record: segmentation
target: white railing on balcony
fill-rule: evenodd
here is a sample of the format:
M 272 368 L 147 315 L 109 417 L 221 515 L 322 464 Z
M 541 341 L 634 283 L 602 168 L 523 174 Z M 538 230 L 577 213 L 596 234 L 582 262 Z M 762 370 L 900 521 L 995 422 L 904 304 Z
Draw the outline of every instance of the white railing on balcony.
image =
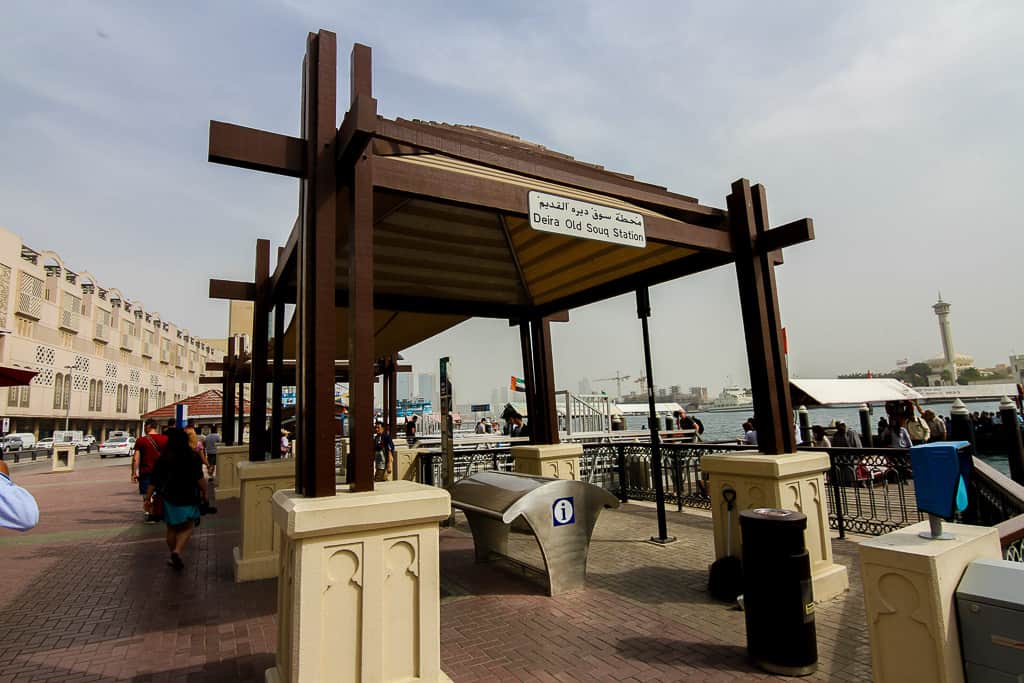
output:
M 136 342 L 135 337 L 129 334 L 122 333 L 120 336 L 120 349 L 127 351 L 134 351 Z
M 110 332 L 108 327 L 101 323 L 97 323 L 94 327 L 93 339 L 100 342 L 107 343 L 109 339 Z

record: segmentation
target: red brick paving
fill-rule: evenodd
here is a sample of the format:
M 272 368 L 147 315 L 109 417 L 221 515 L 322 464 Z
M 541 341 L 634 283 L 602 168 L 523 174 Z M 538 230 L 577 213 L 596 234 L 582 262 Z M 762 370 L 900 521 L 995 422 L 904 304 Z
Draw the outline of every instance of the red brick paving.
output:
M 176 574 L 166 566 L 162 527 L 141 525 L 139 498 L 128 481 L 127 460 L 101 461 L 90 455 L 73 474 L 48 474 L 35 465 L 16 466 L 13 478 L 34 492 L 43 510 L 40 526 L 28 534 L 0 531 L 0 681 L 263 681 L 263 671 L 274 664 L 276 582 L 232 583 L 231 549 L 238 543 L 237 501 L 221 502 L 219 514 L 205 518 L 192 542 L 185 572 Z M 777 680 L 751 667 L 745 658 L 743 614 L 709 599 L 705 590 L 706 566 L 710 559 L 710 520 L 699 514 L 669 513 L 671 530 L 681 541 L 664 549 L 644 542 L 655 526 L 652 509 L 628 506 L 602 515 L 592 549 L 587 590 L 555 598 L 545 596 L 541 578 L 506 563 L 474 565 L 471 541 L 464 523 L 442 531 L 442 663 L 454 681 L 700 681 Z M 817 608 L 820 671 L 811 680 L 870 680 L 862 601 L 857 591 Z M 851 585 L 859 586 L 853 543 L 836 542 L 837 557 L 851 567 Z M 527 538 L 517 538 L 513 546 L 526 555 L 537 552 Z

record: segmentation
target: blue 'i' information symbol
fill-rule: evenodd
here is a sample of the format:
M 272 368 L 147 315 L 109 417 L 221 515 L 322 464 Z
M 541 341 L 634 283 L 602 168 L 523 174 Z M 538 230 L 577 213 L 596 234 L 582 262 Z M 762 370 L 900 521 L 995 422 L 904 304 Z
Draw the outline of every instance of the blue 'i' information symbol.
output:
M 573 499 L 572 497 L 565 497 L 554 501 L 552 510 L 553 514 L 553 526 L 559 526 L 573 524 L 575 521 Z

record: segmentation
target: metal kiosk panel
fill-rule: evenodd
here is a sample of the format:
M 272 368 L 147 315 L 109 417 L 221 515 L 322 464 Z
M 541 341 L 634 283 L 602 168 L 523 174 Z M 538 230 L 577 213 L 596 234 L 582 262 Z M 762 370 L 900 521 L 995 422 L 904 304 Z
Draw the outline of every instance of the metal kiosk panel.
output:
M 510 528 L 515 519 L 522 518 L 538 541 L 545 565 L 544 569 L 534 568 L 548 576 L 549 595 L 556 595 L 580 589 L 585 586 L 586 564 L 592 533 L 601 509 L 619 507 L 619 500 L 604 489 L 582 481 L 555 479 L 497 471 L 483 471 L 461 480 L 451 488 L 452 506 L 464 512 L 473 534 L 476 562 L 486 562 L 496 555 L 530 566 L 508 555 L 508 541 Z

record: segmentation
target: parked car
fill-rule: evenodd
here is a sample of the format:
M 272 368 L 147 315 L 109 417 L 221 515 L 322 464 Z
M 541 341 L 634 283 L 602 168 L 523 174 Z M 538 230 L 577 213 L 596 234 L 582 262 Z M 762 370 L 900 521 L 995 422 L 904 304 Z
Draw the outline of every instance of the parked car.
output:
M 47 437 L 37 441 L 34 447 L 38 449 L 45 449 L 48 455 L 52 455 L 53 447 L 53 437 Z
M 9 435 L 4 437 L 0 443 L 0 449 L 5 453 L 22 450 L 24 446 L 21 438 L 15 435 Z
M 35 435 L 31 432 L 25 433 L 12 433 L 6 434 L 5 438 L 18 439 L 21 441 L 21 448 L 25 449 L 29 449 L 34 447 L 36 443 Z
M 85 435 L 80 438 L 73 441 L 76 447 L 76 452 L 81 451 L 89 452 L 95 448 L 96 438 L 92 435 Z
M 109 456 L 130 456 L 134 448 L 135 440 L 133 437 L 117 437 L 112 439 L 109 439 L 100 444 L 99 453 L 101 458 L 105 458 Z

